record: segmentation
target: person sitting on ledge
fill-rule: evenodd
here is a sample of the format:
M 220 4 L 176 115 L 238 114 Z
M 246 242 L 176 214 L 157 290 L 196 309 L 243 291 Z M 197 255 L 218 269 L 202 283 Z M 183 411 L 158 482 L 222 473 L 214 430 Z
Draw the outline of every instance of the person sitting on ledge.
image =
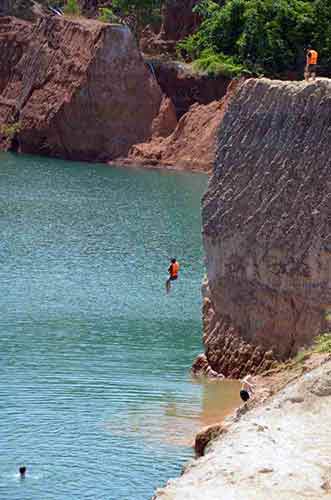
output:
M 252 377 L 251 375 L 247 375 L 242 381 L 242 386 L 240 392 L 240 396 L 243 402 L 245 403 L 250 399 L 254 392 L 254 385 L 252 382 Z

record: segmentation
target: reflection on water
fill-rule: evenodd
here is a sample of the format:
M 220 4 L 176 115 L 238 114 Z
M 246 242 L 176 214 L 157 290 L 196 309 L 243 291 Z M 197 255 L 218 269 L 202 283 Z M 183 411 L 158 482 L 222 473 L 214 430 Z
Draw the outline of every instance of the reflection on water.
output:
M 202 409 L 200 421 L 204 426 L 213 424 L 221 421 L 230 413 L 241 404 L 239 393 L 240 389 L 240 381 L 224 380 L 219 381 L 209 381 L 205 382 L 204 386 L 202 404 Z
M 118 419 L 104 424 L 105 429 L 116 435 L 123 436 L 133 434 L 139 434 L 145 441 L 158 442 L 180 446 L 192 446 L 197 432 L 203 427 L 219 423 L 239 406 L 241 401 L 239 396 L 240 382 L 229 380 L 216 380 L 198 379 L 193 381 L 198 390 L 191 395 L 191 399 L 184 402 L 181 398 L 176 399 L 176 395 L 169 395 L 169 399 L 161 405 L 155 404 L 153 408 L 148 409 L 143 405 L 133 411 L 124 414 Z

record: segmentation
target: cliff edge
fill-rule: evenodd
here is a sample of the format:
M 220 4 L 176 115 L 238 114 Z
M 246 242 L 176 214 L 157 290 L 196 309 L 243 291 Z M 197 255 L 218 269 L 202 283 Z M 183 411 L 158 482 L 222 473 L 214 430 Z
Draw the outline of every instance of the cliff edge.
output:
M 301 346 L 310 344 L 315 336 L 323 330 L 326 316 L 331 307 L 331 162 L 330 155 L 331 133 L 331 81 L 323 78 L 311 83 L 271 81 L 267 79 L 251 79 L 242 83 L 237 89 L 225 113 L 219 133 L 215 166 L 203 204 L 203 237 L 206 256 L 207 280 L 203 288 L 204 301 L 203 310 L 205 355 L 198 358 L 193 368 L 194 372 L 208 368 L 230 377 L 240 377 L 248 373 L 258 373 L 270 368 L 274 360 L 284 360 L 294 355 Z

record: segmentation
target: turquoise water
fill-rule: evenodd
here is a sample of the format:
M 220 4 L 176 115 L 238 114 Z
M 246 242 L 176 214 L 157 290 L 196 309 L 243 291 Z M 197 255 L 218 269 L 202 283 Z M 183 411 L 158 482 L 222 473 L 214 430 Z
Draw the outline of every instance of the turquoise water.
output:
M 29 157 L 0 154 L 0 284 L 0 394 L 1 408 L 0 431 L 0 499 L 5 500 L 144 500 L 150 498 L 156 488 L 180 473 L 182 464 L 192 455 L 190 439 L 200 426 L 208 399 L 206 386 L 191 382 L 189 371 L 192 360 L 201 350 L 200 285 L 203 274 L 203 257 L 200 230 L 200 199 L 208 181 L 204 175 L 116 168 Z M 175 255 L 182 264 L 180 280 L 174 285 L 169 296 L 165 296 L 164 283 L 169 259 Z M 28 467 L 27 477 L 22 481 L 17 478 L 17 469 L 22 463 Z

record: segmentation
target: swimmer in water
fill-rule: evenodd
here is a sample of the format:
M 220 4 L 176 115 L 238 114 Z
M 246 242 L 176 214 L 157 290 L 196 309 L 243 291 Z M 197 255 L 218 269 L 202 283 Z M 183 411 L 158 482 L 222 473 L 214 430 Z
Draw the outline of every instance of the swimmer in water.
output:
M 21 478 L 25 478 L 26 471 L 26 467 L 25 466 L 21 466 L 20 468 L 19 466 L 19 473 Z

